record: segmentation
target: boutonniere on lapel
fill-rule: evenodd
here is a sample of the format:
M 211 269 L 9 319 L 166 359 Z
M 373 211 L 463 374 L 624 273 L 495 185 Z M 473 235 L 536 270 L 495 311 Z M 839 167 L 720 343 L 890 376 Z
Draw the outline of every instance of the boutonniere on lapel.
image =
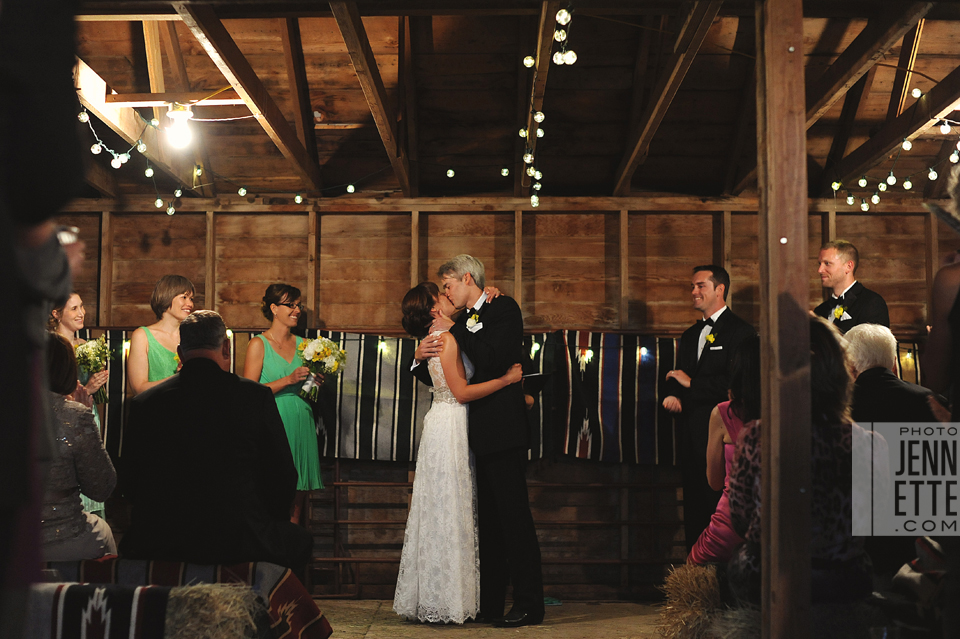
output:
M 836 320 L 849 320 L 854 319 L 847 312 L 847 307 L 839 305 L 833 310 L 833 315 Z
M 712 333 L 707 334 L 705 338 L 706 342 L 713 344 L 716 338 L 716 334 L 714 332 L 710 332 Z
M 476 326 L 479 321 L 479 314 L 477 310 L 473 310 L 472 314 L 468 318 L 466 322 L 466 326 L 468 329 Z

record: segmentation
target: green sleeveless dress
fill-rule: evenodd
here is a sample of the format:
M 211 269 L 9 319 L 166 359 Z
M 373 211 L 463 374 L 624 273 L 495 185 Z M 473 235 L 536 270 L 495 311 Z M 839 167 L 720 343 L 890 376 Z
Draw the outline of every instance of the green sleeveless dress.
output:
M 318 445 L 315 422 L 311 406 L 298 395 L 301 386 L 294 384 L 286 387 L 274 395 L 290 446 L 294 462 L 298 472 L 298 481 L 297 490 L 305 491 L 323 488 L 321 477 Z M 268 383 L 289 375 L 301 365 L 299 357 L 295 355 L 292 362 L 287 362 L 274 350 L 263 334 L 257 336 L 264 344 L 264 359 L 259 383 Z M 303 338 L 296 337 L 298 347 Z
M 176 359 L 176 354 L 165 347 L 158 342 L 147 327 L 142 327 L 147 337 L 148 343 L 148 381 L 153 382 L 160 381 L 172 376 L 176 373 L 178 365 Z

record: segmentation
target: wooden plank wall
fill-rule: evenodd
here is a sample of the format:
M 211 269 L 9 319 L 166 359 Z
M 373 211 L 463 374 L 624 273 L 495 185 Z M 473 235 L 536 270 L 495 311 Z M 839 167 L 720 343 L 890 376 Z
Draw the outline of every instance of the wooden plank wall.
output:
M 623 212 L 617 211 L 541 212 L 322 213 L 135 213 L 70 213 L 59 220 L 78 227 L 87 247 L 88 262 L 76 284 L 88 311 L 88 326 L 134 327 L 154 321 L 148 301 L 156 280 L 165 273 L 180 273 L 195 282 L 198 308 L 215 308 L 234 329 L 261 329 L 268 326 L 258 307 L 268 284 L 282 280 L 301 288 L 308 309 L 306 325 L 328 329 L 400 335 L 400 300 L 413 281 L 434 279 L 437 267 L 458 252 L 472 253 L 485 263 L 488 282 L 520 300 L 528 331 L 568 328 L 678 335 L 696 318 L 689 301 L 689 276 L 694 264 L 726 263 L 732 277 L 729 306 L 756 326 L 759 322 L 757 215 L 743 212 Z M 886 297 L 895 333 L 903 340 L 925 335 L 928 284 L 946 255 L 960 247 L 960 238 L 944 224 L 920 213 L 875 215 L 843 214 L 835 216 L 836 236 L 855 242 L 861 253 L 860 280 Z M 810 308 L 823 299 L 815 267 L 826 213 L 809 215 Z

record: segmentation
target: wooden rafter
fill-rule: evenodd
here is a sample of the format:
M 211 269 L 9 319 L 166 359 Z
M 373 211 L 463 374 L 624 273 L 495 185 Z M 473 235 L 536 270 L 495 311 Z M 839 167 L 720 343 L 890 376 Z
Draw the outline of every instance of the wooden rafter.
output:
M 813 195 L 825 194 L 832 181 L 838 178 L 835 172 L 836 167 L 842 160 L 845 154 L 853 128 L 866 97 L 870 92 L 875 74 L 875 67 L 862 77 L 846 94 L 835 134 L 823 171 L 816 181 L 811 180 Z
M 144 155 L 155 168 L 162 171 L 183 184 L 192 184 L 192 163 L 189 158 L 173 154 L 165 147 L 157 129 L 147 125 L 137 111 L 130 107 L 111 104 L 106 101 L 107 83 L 83 61 L 78 59 L 75 74 L 75 83 L 78 90 L 78 98 L 83 106 L 121 137 L 127 144 L 134 145 L 141 139 L 146 145 L 147 149 Z
M 960 67 L 958 67 L 899 116 L 893 120 L 887 122 L 875 135 L 843 159 L 837 169 L 841 183 L 857 177 L 871 168 L 906 139 L 913 139 L 932 126 L 940 119 L 953 111 L 954 106 L 960 98 Z
M 244 100 L 238 96 L 235 90 L 226 90 L 211 98 L 211 91 L 198 92 L 176 91 L 161 93 L 111 94 L 107 96 L 106 102 L 131 107 L 152 107 L 163 106 L 172 102 L 191 103 L 195 106 L 245 106 Z
M 538 122 L 534 118 L 534 114 L 542 109 L 543 102 L 548 74 L 551 63 L 551 51 L 554 39 L 556 20 L 556 14 L 560 9 L 560 0 L 545 0 L 541 5 L 541 9 L 538 28 L 538 35 L 533 78 L 530 91 L 525 122 L 527 137 L 525 144 L 525 153 L 529 152 L 536 156 Z M 520 175 L 522 187 L 530 187 L 532 179 L 524 170 Z
M 158 22 L 161 35 L 161 41 L 167 56 L 173 88 L 178 91 L 187 91 L 191 89 L 176 27 L 176 22 L 172 21 Z
M 918 51 L 923 29 L 923 21 L 921 20 L 908 32 L 904 35 L 899 59 L 890 98 L 887 114 L 887 121 L 893 120 L 903 112 L 908 98 L 912 73 L 908 71 L 913 69 Z
M 616 173 L 614 191 L 614 195 L 625 195 L 630 189 L 630 183 L 635 171 L 645 159 L 652 141 L 657 131 L 722 4 L 718 1 L 699 1 L 694 3 L 691 12 L 679 31 L 673 48 L 673 52 L 651 95 L 651 99 L 630 141 Z
M 99 163 L 91 159 L 87 163 L 85 177 L 87 184 L 94 188 L 104 196 L 111 198 L 116 198 L 119 192 L 118 183 L 115 175 Z
M 313 161 L 260 79 L 210 6 L 175 1 L 173 7 L 229 83 L 243 100 L 271 139 L 287 160 L 291 162 L 295 171 L 308 187 L 319 191 L 322 187 L 320 166 Z
M 923 193 L 923 200 L 927 201 L 939 199 L 945 197 L 946 187 L 948 180 L 950 171 L 954 166 L 947 161 L 949 157 L 957 147 L 953 139 L 947 139 L 941 145 L 933 165 L 938 174 L 938 179 L 932 181 L 927 178 Z
M 295 18 L 280 18 L 280 27 L 287 72 L 292 98 L 291 102 L 294 113 L 294 121 L 299 139 L 313 162 L 319 166 L 319 157 L 315 133 L 314 120 L 307 77 L 299 24 L 299 20 Z
M 143 21 L 142 26 L 144 37 L 148 76 L 151 93 L 162 94 L 166 92 L 163 71 L 160 37 L 159 23 L 151 21 Z M 153 109 L 154 117 L 161 122 L 166 109 L 156 105 Z
M 730 146 L 730 150 L 727 172 L 724 182 L 723 193 L 728 194 L 732 193 L 743 161 L 744 150 L 748 145 L 755 146 L 756 132 L 756 63 L 755 58 L 749 61 L 748 71 L 742 89 L 741 99 L 737 124 Z M 748 55 L 754 56 L 756 48 L 755 41 L 755 19 L 739 18 L 734 49 Z
M 807 92 L 806 128 L 808 129 L 818 120 L 870 69 L 909 31 L 915 28 L 933 6 L 934 2 L 915 2 L 906 6 L 891 4 L 878 18 L 870 20 L 861 32 Z
M 330 6 L 350 56 L 367 102 L 394 171 L 404 195 L 409 196 L 411 192 L 411 185 L 408 153 L 399 143 L 397 135 L 395 114 L 390 108 L 381 76 L 370 44 L 357 7 L 356 2 L 331 2 Z
M 401 16 L 399 27 L 399 45 L 400 61 L 399 68 L 401 91 L 401 123 L 403 127 L 403 146 L 407 151 L 410 170 L 411 196 L 416 198 L 419 194 L 419 180 L 418 139 L 419 135 L 417 98 L 416 93 L 416 74 L 414 62 L 414 55 L 413 32 L 410 16 Z

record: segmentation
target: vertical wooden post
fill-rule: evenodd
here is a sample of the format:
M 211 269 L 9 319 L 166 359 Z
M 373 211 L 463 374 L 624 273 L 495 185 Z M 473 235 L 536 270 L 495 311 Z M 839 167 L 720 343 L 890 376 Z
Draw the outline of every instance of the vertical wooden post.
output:
M 204 305 L 207 309 L 216 311 L 216 237 L 215 213 L 212 211 L 206 211 L 205 281 L 205 296 Z
M 411 245 L 410 268 L 410 280 L 411 288 L 415 287 L 420 281 L 420 253 L 419 240 L 420 234 L 419 223 L 419 211 L 411 211 Z
M 926 215 L 924 219 L 925 225 L 925 233 L 927 248 L 927 257 L 925 265 L 926 287 L 928 293 L 926 303 L 926 310 L 925 317 L 928 324 L 932 322 L 932 302 L 933 284 L 934 278 L 939 267 L 939 252 L 938 221 L 936 215 L 931 212 Z
M 319 315 L 318 271 L 319 267 L 318 251 L 319 233 L 319 217 L 316 209 L 312 208 L 308 211 L 308 238 L 307 255 L 308 261 L 307 284 L 307 303 L 309 328 L 314 328 L 318 327 Z
M 522 247 L 523 238 L 522 229 L 522 210 L 516 210 L 514 213 L 515 217 L 514 252 L 514 298 L 518 305 L 522 306 L 522 286 L 523 282 L 522 277 L 523 258 Z
M 626 329 L 629 324 L 629 210 L 620 210 L 619 252 L 620 303 L 619 308 L 620 326 L 621 330 Z
M 757 50 L 757 89 L 760 271 L 761 279 L 762 394 L 762 637 L 809 638 L 811 501 L 810 380 L 807 250 L 807 193 L 802 0 L 764 0 L 756 4 Z
M 113 236 L 112 213 L 104 210 L 101 214 L 100 237 L 100 258 L 98 310 L 98 327 L 111 327 L 112 319 L 112 291 L 113 269 Z
M 833 210 L 823 213 L 821 217 L 821 245 L 829 241 L 833 241 L 837 239 L 836 222 L 836 212 L 835 208 Z

